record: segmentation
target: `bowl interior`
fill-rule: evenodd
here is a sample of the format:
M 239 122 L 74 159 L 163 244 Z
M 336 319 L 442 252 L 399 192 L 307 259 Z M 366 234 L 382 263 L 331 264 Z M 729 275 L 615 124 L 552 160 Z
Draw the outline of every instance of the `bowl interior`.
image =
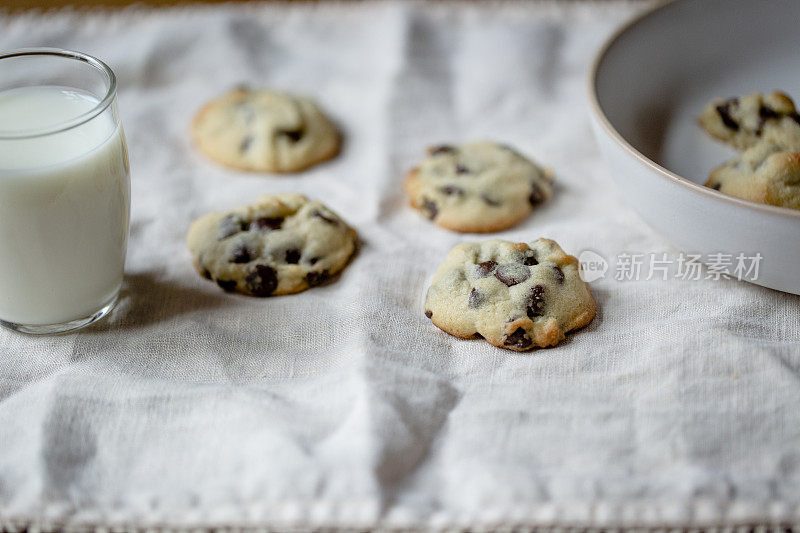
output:
M 697 116 L 712 98 L 780 90 L 800 101 L 800 0 L 679 0 L 652 13 L 623 31 L 609 47 L 597 70 L 597 98 L 610 123 L 632 146 L 654 162 L 679 175 L 700 184 L 705 182 L 710 171 L 732 157 L 734 150 L 708 137 L 697 124 Z

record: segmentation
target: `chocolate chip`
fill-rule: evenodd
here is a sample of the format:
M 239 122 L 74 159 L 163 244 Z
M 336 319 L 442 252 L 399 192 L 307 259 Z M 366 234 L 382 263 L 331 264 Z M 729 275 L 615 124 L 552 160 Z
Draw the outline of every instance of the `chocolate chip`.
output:
M 717 182 L 719 183 L 715 183 L 710 187 L 718 191 L 721 189 L 721 183 Z
M 759 118 L 766 120 L 771 119 L 775 119 L 780 117 L 781 114 L 769 107 L 761 105 L 759 109 Z
M 529 266 L 534 266 L 538 264 L 538 261 L 533 250 L 530 250 L 528 253 L 533 255 L 528 255 L 524 257 L 523 262 L 524 265 Z
M 423 202 L 422 209 L 427 215 L 431 220 L 434 220 L 438 214 L 438 208 L 435 202 L 429 199 L 425 198 L 424 197 Z
M 433 315 L 432 311 L 426 310 L 425 312 L 425 316 L 430 319 L 431 319 Z
M 430 147 L 428 150 L 429 155 L 433 156 L 435 155 L 449 153 L 455 153 L 456 149 L 452 146 L 448 145 L 440 145 L 438 146 Z
M 781 114 L 766 106 L 761 105 L 759 109 L 759 121 L 758 128 L 755 135 L 761 135 L 764 126 L 767 120 L 780 118 Z
M 279 136 L 287 137 L 290 141 L 294 142 L 298 142 L 302 138 L 304 134 L 304 130 L 301 128 L 294 130 L 279 130 L 275 133 Z
M 241 153 L 247 152 L 252 144 L 253 140 L 254 140 L 253 136 L 247 136 L 241 143 L 239 149 Z
M 212 279 L 212 276 L 209 270 L 204 268 L 202 271 L 202 276 L 207 279 Z
M 481 306 L 485 302 L 485 297 L 483 293 L 479 292 L 476 288 L 472 288 L 472 289 L 469 295 L 468 304 L 470 308 L 476 308 Z
M 293 248 L 286 250 L 285 255 L 285 259 L 286 263 L 291 264 L 296 264 L 299 262 L 301 255 L 301 250 Z
M 795 121 L 799 126 L 800 124 L 800 113 L 796 112 L 792 112 L 788 114 L 789 118 L 790 118 Z
M 504 342 L 505 346 L 511 347 L 519 349 L 526 349 L 532 345 L 532 341 L 527 335 L 526 331 L 520 327 L 515 330 L 514 332 L 507 336 Z
M 325 214 L 318 210 L 314 210 L 311 212 L 311 216 L 319 218 L 324 221 L 332 225 L 337 225 L 338 221 L 331 216 Z
M 217 285 L 227 292 L 231 292 L 236 289 L 237 283 L 235 280 L 227 280 L 217 279 L 216 281 Z
M 440 191 L 446 195 L 450 195 L 463 196 L 465 193 L 463 189 L 459 187 L 451 185 L 446 186 L 442 187 L 441 186 Z
M 456 174 L 465 174 L 470 172 L 468 168 L 460 164 L 456 164 L 455 169 Z
M 473 338 L 478 339 L 482 339 L 485 337 L 479 333 L 478 334 L 477 332 L 473 334 Z
M 730 106 L 737 102 L 736 100 L 730 100 L 723 104 L 716 106 L 716 110 L 722 121 L 725 126 L 732 130 L 737 131 L 739 130 L 739 125 L 732 117 L 730 113 Z
M 253 258 L 253 252 L 250 248 L 245 245 L 239 245 L 233 248 L 229 261 L 235 263 L 246 263 L 250 262 Z
M 319 257 L 313 257 L 308 260 L 308 261 L 310 265 L 313 265 L 317 263 L 320 259 Z
M 235 234 L 247 230 L 247 224 L 234 215 L 227 215 L 218 223 L 218 240 L 222 240 Z
M 277 274 L 275 269 L 266 265 L 256 265 L 254 270 L 245 278 L 245 283 L 247 288 L 253 295 L 260 296 L 267 296 L 273 293 L 278 284 Z
M 565 277 L 565 276 L 563 272 L 559 266 L 553 266 L 553 270 L 556 281 L 560 284 L 564 283 Z
M 481 194 L 481 198 L 487 205 L 494 206 L 500 206 L 501 202 L 497 200 L 492 198 L 485 194 Z
M 311 287 L 319 285 L 331 278 L 327 270 L 316 272 L 309 272 L 305 278 L 307 282 Z
M 539 185 L 534 183 L 532 185 L 532 189 L 530 195 L 528 199 L 530 204 L 533 206 L 535 206 L 543 202 L 545 198 L 544 193 Z
M 515 264 L 503 264 L 496 268 L 494 275 L 497 279 L 506 285 L 510 287 L 527 280 L 530 276 L 530 270 L 521 265 Z
M 284 217 L 260 217 L 253 222 L 256 228 L 261 231 L 268 231 L 280 229 L 284 221 Z
M 545 294 L 545 287 L 537 284 L 532 288 L 526 303 L 526 310 L 528 318 L 534 318 L 539 316 L 543 316 L 545 307 L 544 292 Z
M 482 262 L 476 265 L 476 272 L 479 277 L 485 277 L 489 276 L 494 269 L 497 264 L 495 261 L 488 261 Z

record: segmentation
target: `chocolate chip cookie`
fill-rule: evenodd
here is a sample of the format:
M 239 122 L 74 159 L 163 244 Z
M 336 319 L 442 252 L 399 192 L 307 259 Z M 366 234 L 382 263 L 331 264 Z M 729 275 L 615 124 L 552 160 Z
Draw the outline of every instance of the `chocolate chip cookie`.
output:
M 460 244 L 452 249 L 434 276 L 425 300 L 425 313 L 437 327 L 452 335 L 463 338 L 482 337 L 495 346 L 517 351 L 525 351 L 537 347 L 553 346 L 563 340 L 567 332 L 586 325 L 595 317 L 596 305 L 587 284 L 579 278 L 577 259 L 565 253 L 555 241 L 540 239 L 529 244 L 497 240 Z
M 756 93 L 736 98 L 714 100 L 706 107 L 699 120 L 701 125 L 711 136 L 730 144 L 740 150 L 745 150 L 762 141 L 778 145 L 792 152 L 800 152 L 800 117 L 791 98 L 779 91 L 766 95 Z
M 225 165 L 244 170 L 272 172 L 295 172 L 334 157 L 340 149 L 340 134 L 332 123 L 311 99 L 265 90 L 252 90 L 244 88 L 237 88 L 204 106 L 196 115 L 192 127 L 192 134 L 198 148 L 210 158 Z
M 513 226 L 525 218 L 537 206 L 552 196 L 551 173 L 535 164 L 509 147 L 491 142 L 478 142 L 455 146 L 446 145 L 433 147 L 428 150 L 429 156 L 407 174 L 405 187 L 413 207 L 442 227 L 459 232 L 494 232 Z
M 321 203 L 297 194 L 280 194 L 261 197 L 257 203 L 222 213 L 210 213 L 195 221 L 190 228 L 187 239 L 195 267 L 203 276 L 216 282 L 222 289 L 255 296 L 265 296 L 295 293 L 326 282 L 345 267 L 356 249 L 358 235 L 343 220 Z
M 712 171 L 707 186 L 733 196 L 761 203 L 795 209 L 800 209 L 800 153 L 786 151 L 781 146 L 764 141 L 743 152 L 733 160 Z
M 727 194 L 744 199 L 761 203 L 796 209 L 800 209 L 800 117 L 791 99 L 783 93 L 774 92 L 766 96 L 756 93 L 741 97 L 715 101 L 707 106 L 700 118 L 700 124 L 712 136 L 730 144 L 741 151 L 736 158 L 712 171 L 706 185 Z

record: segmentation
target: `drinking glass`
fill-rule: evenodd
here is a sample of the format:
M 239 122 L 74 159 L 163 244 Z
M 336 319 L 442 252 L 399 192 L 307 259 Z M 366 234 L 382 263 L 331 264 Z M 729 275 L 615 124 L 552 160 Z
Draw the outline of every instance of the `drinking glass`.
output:
M 117 107 L 115 75 L 109 67 L 98 59 L 79 52 L 55 49 L 28 49 L 0 55 L 0 325 L 21 332 L 33 334 L 61 333 L 83 327 L 107 315 L 115 304 L 123 278 L 130 212 L 130 179 L 127 149 Z

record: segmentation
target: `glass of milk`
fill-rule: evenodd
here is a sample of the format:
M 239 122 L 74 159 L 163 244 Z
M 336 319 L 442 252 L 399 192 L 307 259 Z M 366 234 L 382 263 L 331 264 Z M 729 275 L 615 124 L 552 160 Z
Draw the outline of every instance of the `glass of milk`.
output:
M 104 63 L 86 54 L 56 49 L 29 49 L 0 55 L 0 325 L 22 332 L 36 334 L 60 333 L 86 326 L 108 314 L 116 301 L 122 281 L 127 242 L 130 204 L 130 182 L 127 150 L 117 110 L 115 74 Z

